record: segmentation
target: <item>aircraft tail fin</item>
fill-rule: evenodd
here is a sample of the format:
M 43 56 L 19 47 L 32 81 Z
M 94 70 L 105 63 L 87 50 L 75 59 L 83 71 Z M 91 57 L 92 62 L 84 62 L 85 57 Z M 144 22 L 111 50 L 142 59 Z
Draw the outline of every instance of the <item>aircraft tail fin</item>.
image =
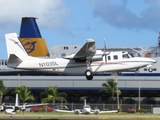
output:
M 15 108 L 12 112 L 12 114 L 15 114 L 19 108 L 18 95 L 17 93 L 16 95 L 15 104 Z
M 15 106 L 17 107 L 19 105 L 18 102 L 18 94 L 16 94 Z
M 21 63 L 22 61 L 27 59 L 28 55 L 23 46 L 18 38 L 17 34 L 15 33 L 11 33 L 9 34 L 5 34 L 6 43 L 8 56 L 8 66 L 15 66 Z
M 86 106 L 86 99 L 84 99 L 84 106 Z
M 20 35 L 20 40 L 22 43 L 24 47 L 28 54 L 28 55 L 33 56 L 49 56 L 49 52 L 46 44 L 45 39 L 43 39 L 39 30 L 38 26 L 36 22 L 36 18 L 32 17 L 23 17 L 21 22 Z

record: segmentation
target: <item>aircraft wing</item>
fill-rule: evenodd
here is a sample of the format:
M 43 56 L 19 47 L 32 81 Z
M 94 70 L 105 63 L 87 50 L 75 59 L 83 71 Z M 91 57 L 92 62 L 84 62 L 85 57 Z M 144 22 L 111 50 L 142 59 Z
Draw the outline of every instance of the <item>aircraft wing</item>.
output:
M 78 114 L 82 114 L 82 113 L 81 109 L 76 109 L 71 111 L 69 110 L 56 110 L 56 112 L 60 112 L 73 113 Z
M 25 105 L 25 107 L 29 107 L 38 106 L 45 106 L 49 104 L 47 103 L 43 103 L 41 104 L 31 104 Z
M 21 108 L 25 108 L 23 109 L 36 106 L 45 106 L 49 104 L 47 103 L 35 104 L 30 104 L 26 105 L 28 104 L 26 103 L 17 107 Z
M 96 49 L 95 42 L 93 39 L 88 39 L 84 46 L 75 54 L 64 57 L 67 59 L 72 59 L 77 60 L 75 59 L 84 60 L 88 57 L 91 57 L 92 56 L 96 53 Z
M 70 113 L 74 113 L 74 111 L 66 110 L 56 110 L 56 112 L 63 112 Z
M 99 111 L 99 113 L 117 113 L 119 111 L 117 110 L 112 110 L 108 111 Z

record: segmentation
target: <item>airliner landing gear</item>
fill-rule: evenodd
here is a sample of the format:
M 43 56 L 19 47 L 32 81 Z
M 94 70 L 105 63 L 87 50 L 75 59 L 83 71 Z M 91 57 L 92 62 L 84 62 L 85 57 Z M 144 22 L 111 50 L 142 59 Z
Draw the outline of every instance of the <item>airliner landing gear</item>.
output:
M 86 75 L 87 80 L 92 80 L 93 79 L 93 75 L 91 71 L 90 70 L 86 70 L 85 73 L 85 77 Z

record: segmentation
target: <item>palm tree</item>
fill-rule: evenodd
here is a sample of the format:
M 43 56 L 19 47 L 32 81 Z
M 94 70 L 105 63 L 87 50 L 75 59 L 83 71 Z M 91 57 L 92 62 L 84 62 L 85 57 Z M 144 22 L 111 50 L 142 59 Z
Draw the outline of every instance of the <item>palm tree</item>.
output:
M 41 100 L 43 102 L 48 102 L 52 101 L 54 107 L 55 102 L 58 101 L 62 101 L 67 102 L 65 98 L 67 95 L 66 93 L 62 92 L 58 92 L 57 87 L 58 86 L 53 87 L 51 86 L 49 87 L 44 91 L 40 94 Z
M 10 89 L 5 87 L 2 80 L 0 80 L 0 106 L 2 103 L 3 95 L 7 94 L 10 90 Z
M 31 90 L 30 92 L 26 86 L 20 86 L 22 87 L 17 87 L 14 92 L 15 94 L 16 92 L 19 96 L 20 100 L 22 100 L 23 103 L 26 102 L 26 101 L 32 99 L 30 100 L 34 100 L 34 96 L 31 94 Z
M 111 93 L 112 99 L 114 98 L 114 94 L 117 93 L 118 93 L 120 96 L 121 92 L 120 90 L 117 90 L 117 82 L 114 81 L 114 79 L 107 79 L 107 83 L 103 83 L 102 86 L 104 89 L 100 91 L 108 92 L 106 93 Z

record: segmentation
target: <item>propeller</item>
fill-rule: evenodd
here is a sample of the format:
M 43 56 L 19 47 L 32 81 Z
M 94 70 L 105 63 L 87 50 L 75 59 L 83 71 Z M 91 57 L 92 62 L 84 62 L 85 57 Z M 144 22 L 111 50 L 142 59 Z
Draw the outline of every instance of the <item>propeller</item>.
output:
M 107 58 L 106 54 L 107 56 L 106 51 L 106 41 L 104 37 L 104 52 L 103 56 L 105 56 L 105 62 L 107 62 L 107 59 L 106 56 Z
M 5 104 L 4 102 L 0 107 L 0 112 L 2 112 L 4 110 Z
M 24 103 L 21 108 L 21 112 L 23 112 L 23 114 L 26 109 L 26 104 L 28 103 Z

